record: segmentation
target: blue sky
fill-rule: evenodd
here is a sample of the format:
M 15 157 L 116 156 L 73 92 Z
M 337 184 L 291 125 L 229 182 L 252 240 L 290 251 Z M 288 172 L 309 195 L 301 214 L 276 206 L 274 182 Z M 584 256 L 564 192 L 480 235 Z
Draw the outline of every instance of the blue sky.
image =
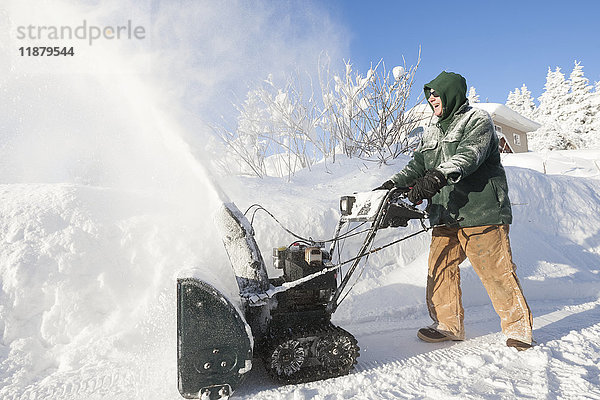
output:
M 466 1 L 456 2 L 434 1 L 367 1 L 324 0 L 316 2 L 326 9 L 332 20 L 346 29 L 349 36 L 349 58 L 358 71 L 366 71 L 371 63 L 383 59 L 388 67 L 401 64 L 403 55 L 408 64 L 414 64 L 421 46 L 421 62 L 416 78 L 418 87 L 434 78 L 442 70 L 457 72 L 466 77 L 468 85 L 475 87 L 482 101 L 505 103 L 509 91 L 526 83 L 536 100 L 542 92 L 548 67 L 560 67 L 567 77 L 572 70 L 574 60 L 581 61 L 585 75 L 592 83 L 600 80 L 600 0 L 547 1 Z

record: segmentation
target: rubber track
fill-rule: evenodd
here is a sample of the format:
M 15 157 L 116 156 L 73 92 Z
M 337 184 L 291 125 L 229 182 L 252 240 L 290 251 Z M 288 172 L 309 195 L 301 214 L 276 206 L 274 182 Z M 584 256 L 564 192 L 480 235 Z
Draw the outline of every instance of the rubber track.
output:
M 346 375 L 352 371 L 356 363 L 359 356 L 359 348 L 357 340 L 352 334 L 341 328 L 329 323 L 328 325 L 318 328 L 306 327 L 290 328 L 284 331 L 278 331 L 270 333 L 267 337 L 268 344 L 264 347 L 267 349 L 262 356 L 265 368 L 271 377 L 278 382 L 286 384 L 293 384 L 311 382 Z M 349 366 L 327 367 L 322 365 L 303 367 L 296 373 L 289 377 L 282 377 L 269 367 L 270 363 L 270 356 L 278 345 L 288 340 L 296 339 L 307 339 L 313 341 L 315 340 L 310 338 L 319 338 L 327 336 L 332 334 L 349 337 L 352 344 L 353 361 Z

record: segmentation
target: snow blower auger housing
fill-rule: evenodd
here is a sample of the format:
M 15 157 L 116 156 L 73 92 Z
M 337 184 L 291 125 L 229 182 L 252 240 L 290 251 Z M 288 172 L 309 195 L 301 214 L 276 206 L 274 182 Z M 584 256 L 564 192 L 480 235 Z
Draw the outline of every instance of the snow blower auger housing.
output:
M 232 202 L 224 204 L 216 220 L 239 287 L 240 302 L 233 302 L 208 283 L 196 278 L 178 278 L 178 380 L 180 393 L 187 398 L 219 399 L 229 397 L 240 385 L 251 368 L 255 359 L 261 359 L 268 373 L 277 381 L 285 384 L 306 382 L 345 375 L 353 369 L 359 355 L 358 343 L 354 336 L 331 322 L 331 317 L 339 305 L 341 296 L 361 260 L 368 255 L 428 229 L 424 224 L 426 213 L 404 202 L 405 193 L 395 189 L 390 191 L 381 190 L 344 196 L 340 200 L 341 217 L 332 240 L 320 242 L 302 238 L 285 229 L 298 239 L 288 246 L 275 248 L 273 252 L 273 266 L 282 272 L 281 276 L 269 279 L 264 261 L 255 239 L 251 224 Z M 358 233 L 341 233 L 343 226 L 353 223 L 370 223 L 357 256 L 343 262 L 334 263 L 331 256 L 339 242 Z M 389 227 L 407 226 L 411 219 L 420 220 L 424 230 L 375 249 L 370 248 L 377 230 Z M 325 242 L 331 242 L 330 249 L 325 249 Z

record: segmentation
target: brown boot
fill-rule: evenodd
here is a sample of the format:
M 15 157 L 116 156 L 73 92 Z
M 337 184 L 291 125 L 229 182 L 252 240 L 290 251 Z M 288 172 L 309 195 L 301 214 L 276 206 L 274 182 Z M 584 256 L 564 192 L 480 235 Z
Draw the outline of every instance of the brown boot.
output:
M 509 338 L 508 340 L 507 338 L 506 344 L 508 347 L 512 347 L 518 349 L 516 350 L 520 351 L 526 350 L 532 347 L 532 345 L 528 343 L 523 342 L 516 339 Z
M 448 336 L 432 328 L 426 327 L 428 328 L 420 328 L 416 336 L 420 339 L 426 342 L 433 343 L 447 341 L 452 341 L 450 340 L 458 341 L 458 339 Z

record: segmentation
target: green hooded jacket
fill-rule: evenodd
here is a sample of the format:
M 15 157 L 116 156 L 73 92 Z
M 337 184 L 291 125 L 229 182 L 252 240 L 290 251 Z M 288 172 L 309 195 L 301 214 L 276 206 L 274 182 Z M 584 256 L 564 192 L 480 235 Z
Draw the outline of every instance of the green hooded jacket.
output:
M 503 224 L 511 224 L 512 214 L 505 171 L 501 164 L 498 140 L 492 120 L 488 113 L 480 109 L 470 107 L 466 98 L 466 81 L 462 76 L 444 71 L 424 87 L 425 97 L 429 98 L 430 89 L 436 90 L 442 101 L 443 113 L 436 123 L 426 127 L 420 144 L 406 167 L 391 178 L 397 187 L 410 187 L 416 179 L 424 176 L 427 170 L 436 169 L 442 172 L 449 183 L 429 201 L 428 209 L 431 223 L 460 227 Z

